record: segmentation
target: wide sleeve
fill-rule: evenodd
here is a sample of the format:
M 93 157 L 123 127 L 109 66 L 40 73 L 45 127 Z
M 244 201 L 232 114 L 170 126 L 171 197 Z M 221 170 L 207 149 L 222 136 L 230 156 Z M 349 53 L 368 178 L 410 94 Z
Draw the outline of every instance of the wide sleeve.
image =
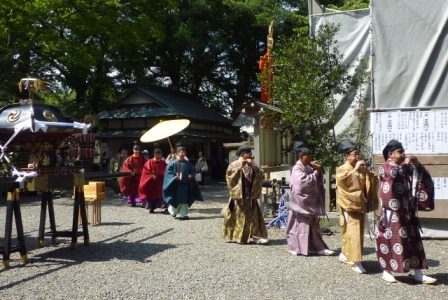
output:
M 163 195 L 164 201 L 168 204 L 170 204 L 173 199 L 173 197 L 175 186 L 177 171 L 176 164 L 177 166 L 177 160 L 175 160 L 168 164 L 166 168 L 165 175 L 163 183 Z
M 235 199 L 241 199 L 242 197 L 242 163 L 239 161 L 233 161 L 229 166 L 226 172 L 226 179 L 227 185 L 229 190 L 230 198 Z
M 367 200 L 366 207 L 366 212 L 370 212 L 373 211 L 378 210 L 380 206 L 379 195 L 379 179 L 377 175 L 373 172 L 368 172 L 366 175 L 366 196 Z
M 130 185 L 131 181 L 131 176 L 121 176 L 119 180 L 120 189 L 121 193 L 126 194 L 130 193 L 129 192 Z M 128 158 L 124 160 L 121 170 L 121 172 L 132 173 L 133 171 L 129 163 L 130 158 Z
M 133 172 L 133 164 L 130 162 L 132 162 L 131 157 L 126 158 L 123 162 L 122 168 L 122 172 Z
M 321 215 L 325 214 L 323 186 L 323 179 L 322 175 L 317 174 L 312 170 L 303 165 L 298 164 L 293 167 L 291 174 L 291 180 L 290 184 L 291 188 L 291 199 L 288 205 L 291 210 L 301 214 Z
M 337 203 L 343 208 L 349 211 L 365 211 L 364 194 L 365 174 L 357 171 L 350 167 L 346 165 L 339 166 L 336 171 Z
M 156 170 L 157 168 L 156 175 L 158 177 L 163 177 L 165 175 L 166 167 L 167 167 L 167 163 L 165 161 L 161 160 L 158 164 Z
M 414 180 L 417 180 L 416 188 L 416 192 L 415 196 L 417 197 L 418 203 L 418 210 L 430 211 L 434 210 L 435 206 L 435 192 L 434 183 L 430 174 L 424 166 L 419 165 L 418 170 L 418 178 L 414 178 Z
M 188 205 L 191 206 L 194 200 L 203 201 L 203 199 L 201 191 L 197 183 L 194 178 L 195 173 L 195 168 L 193 164 L 189 162 L 188 163 L 190 167 L 189 175 L 193 176 L 192 177 L 192 178 L 189 182 L 191 197 L 189 201 Z
M 336 183 L 337 187 L 349 193 L 354 191 L 358 191 L 361 190 L 362 186 L 362 175 L 353 168 L 353 169 L 348 168 L 344 165 L 341 166 L 336 169 Z
M 153 160 L 148 160 L 145 164 L 142 172 L 138 190 L 140 199 L 141 198 L 146 198 L 153 187 L 155 183 L 156 177 L 154 170 Z
M 297 185 L 296 192 L 302 194 L 307 194 L 315 192 L 315 189 L 318 182 L 318 177 L 314 172 L 310 173 L 306 173 L 306 168 L 305 166 L 301 166 L 296 169 L 294 181 Z
M 254 177 L 253 181 L 251 194 L 253 199 L 259 199 L 261 196 L 262 188 L 263 174 L 263 170 L 258 167 L 258 166 L 253 164 L 252 166 L 254 173 Z
M 143 169 L 143 173 L 150 174 L 151 174 L 153 178 L 157 176 L 156 171 L 157 173 L 157 169 L 156 166 L 155 161 L 151 160 L 148 160 L 144 165 Z

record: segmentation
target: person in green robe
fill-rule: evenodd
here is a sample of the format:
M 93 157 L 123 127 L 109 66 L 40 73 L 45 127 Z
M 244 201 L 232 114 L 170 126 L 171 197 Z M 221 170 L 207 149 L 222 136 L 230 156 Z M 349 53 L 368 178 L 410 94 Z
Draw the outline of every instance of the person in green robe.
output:
M 189 220 L 188 213 L 189 207 L 197 200 L 202 201 L 203 199 L 197 183 L 195 181 L 195 168 L 189 161 L 185 159 L 186 155 L 186 149 L 182 146 L 177 146 L 177 157 L 167 165 L 163 185 L 163 198 L 168 207 L 168 211 L 173 217 L 180 216 L 180 220 Z

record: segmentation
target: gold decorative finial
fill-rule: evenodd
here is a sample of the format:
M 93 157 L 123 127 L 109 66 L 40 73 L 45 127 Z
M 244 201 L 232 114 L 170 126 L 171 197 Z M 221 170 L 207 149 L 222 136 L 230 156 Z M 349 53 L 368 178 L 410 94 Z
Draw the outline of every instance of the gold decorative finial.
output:
M 18 84 L 19 90 L 20 92 L 24 91 L 28 91 L 29 95 L 28 99 L 32 100 L 35 93 L 45 88 L 45 82 L 42 80 L 35 78 L 22 78 Z

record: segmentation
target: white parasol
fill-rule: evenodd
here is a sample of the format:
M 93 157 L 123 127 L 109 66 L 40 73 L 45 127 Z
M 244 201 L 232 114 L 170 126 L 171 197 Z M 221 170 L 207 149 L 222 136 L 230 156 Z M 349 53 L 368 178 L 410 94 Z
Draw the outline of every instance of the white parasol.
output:
M 187 127 L 191 122 L 187 119 L 177 119 L 175 120 L 162 121 L 154 126 L 141 136 L 140 141 L 145 143 L 157 141 L 162 139 L 167 138 L 181 131 Z M 171 147 L 171 143 L 168 138 Z

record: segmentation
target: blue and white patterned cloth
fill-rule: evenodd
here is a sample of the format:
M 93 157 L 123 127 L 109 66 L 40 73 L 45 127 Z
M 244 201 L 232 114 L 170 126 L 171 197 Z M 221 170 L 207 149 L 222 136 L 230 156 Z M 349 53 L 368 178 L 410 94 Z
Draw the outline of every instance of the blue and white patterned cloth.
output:
M 281 229 L 286 229 L 287 227 L 287 223 L 289 210 L 286 204 L 288 202 L 290 195 L 290 190 L 288 189 L 283 189 L 282 187 L 281 192 L 282 190 L 282 194 L 280 197 L 280 201 L 277 213 L 277 217 L 270 221 L 267 225 L 268 228 L 275 226 Z

